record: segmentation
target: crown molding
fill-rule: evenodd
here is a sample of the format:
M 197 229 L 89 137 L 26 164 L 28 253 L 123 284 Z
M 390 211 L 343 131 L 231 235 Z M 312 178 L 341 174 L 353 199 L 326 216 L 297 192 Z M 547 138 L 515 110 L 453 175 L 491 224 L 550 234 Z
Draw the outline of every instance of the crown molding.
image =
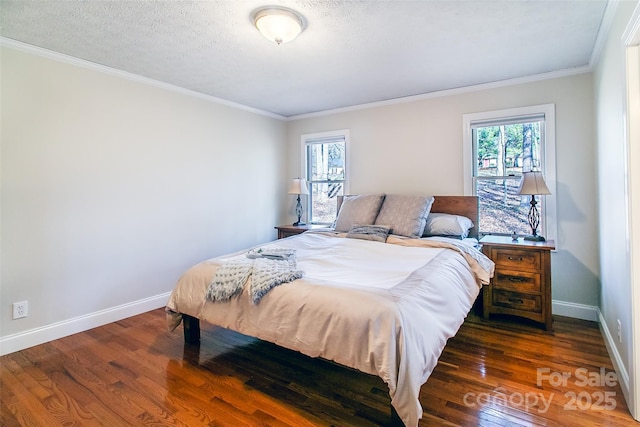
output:
M 76 66 L 133 81 L 188 96 L 229 107 L 280 120 L 286 120 L 284 116 L 215 97 L 167 83 L 120 70 L 96 63 L 53 51 L 5 37 L 0 37 L 0 46 L 11 48 L 17 50 L 60 62 Z
M 605 43 L 619 3 L 619 0 L 608 0 L 605 9 L 596 38 L 589 62 L 589 68 L 594 69 L 604 48 Z
M 422 94 L 351 106 L 287 117 L 285 120 L 290 121 L 324 116 L 341 113 L 392 105 L 414 102 L 430 99 L 451 96 L 497 88 L 505 87 L 540 81 L 553 79 L 575 75 L 591 72 L 593 70 L 591 66 L 583 66 L 573 68 L 517 78 L 450 89 Z
M 636 5 L 636 6 L 622 36 L 623 43 L 624 43 L 626 47 L 640 44 L 640 0 Z
M 380 107 L 462 94 L 558 78 L 590 72 L 594 69 L 590 60 L 590 65 L 517 78 L 450 89 L 374 102 L 286 117 L 281 115 L 258 109 L 166 83 L 92 62 L 67 55 L 4 37 L 0 37 L 0 46 L 4 46 L 54 60 L 134 81 L 215 103 L 284 121 L 292 121 Z M 599 32 L 598 40 L 602 39 L 600 34 L 605 27 L 603 23 Z M 615 12 L 615 4 L 613 8 L 613 12 L 609 12 L 609 3 L 605 15 Z M 610 25 L 611 18 L 608 18 L 607 32 Z M 610 2 L 617 4 L 617 0 Z M 606 32 L 603 38 L 606 39 Z

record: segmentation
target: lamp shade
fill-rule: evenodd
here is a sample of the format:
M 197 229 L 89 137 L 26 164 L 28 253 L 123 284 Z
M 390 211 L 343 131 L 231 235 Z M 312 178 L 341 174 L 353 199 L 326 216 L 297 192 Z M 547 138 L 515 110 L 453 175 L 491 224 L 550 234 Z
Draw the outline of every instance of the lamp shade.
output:
M 297 178 L 293 179 L 291 184 L 289 188 L 288 194 L 306 195 L 310 193 L 309 192 L 306 179 L 302 178 Z
M 544 180 L 542 173 L 538 171 L 532 171 L 530 172 L 524 172 L 521 180 L 519 189 L 517 194 L 524 195 L 547 195 L 551 194 Z
M 279 45 L 291 41 L 301 33 L 305 27 L 305 22 L 301 15 L 290 9 L 277 6 L 270 6 L 256 9 L 252 14 L 254 24 L 263 36 Z

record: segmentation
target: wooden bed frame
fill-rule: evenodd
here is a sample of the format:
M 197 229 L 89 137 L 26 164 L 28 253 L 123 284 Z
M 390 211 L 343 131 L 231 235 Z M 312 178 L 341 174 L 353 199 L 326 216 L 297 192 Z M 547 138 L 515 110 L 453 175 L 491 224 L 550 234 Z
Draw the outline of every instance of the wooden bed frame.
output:
M 479 205 L 478 196 L 434 196 L 434 202 L 431 209 L 431 212 L 438 213 L 446 213 L 464 216 L 468 218 L 473 222 L 474 226 L 469 233 L 469 237 L 475 238 L 479 238 Z
M 478 238 L 478 219 L 479 215 L 478 206 L 478 196 L 434 196 L 435 198 L 430 212 L 439 213 L 446 213 L 465 216 L 472 220 L 474 227 L 470 230 L 469 237 L 473 237 Z M 183 314 L 183 321 L 184 341 L 186 345 L 193 345 L 200 343 L 200 326 L 199 319 L 188 315 Z M 404 426 L 404 424 L 391 404 L 391 414 L 389 426 Z M 337 196 L 338 211 L 344 196 Z

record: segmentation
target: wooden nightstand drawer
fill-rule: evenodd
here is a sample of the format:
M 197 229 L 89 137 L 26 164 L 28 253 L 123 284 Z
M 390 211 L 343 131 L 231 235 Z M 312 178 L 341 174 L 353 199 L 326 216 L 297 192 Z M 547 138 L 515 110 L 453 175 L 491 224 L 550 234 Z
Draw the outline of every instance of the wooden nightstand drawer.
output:
M 494 249 L 494 261 L 497 267 L 517 268 L 519 271 L 524 269 L 537 271 L 540 270 L 541 263 L 540 252 L 538 251 L 523 250 L 517 249 L 504 249 Z
M 300 234 L 307 231 L 312 230 L 327 230 L 329 229 L 327 225 L 311 224 L 304 224 L 302 225 L 284 225 L 276 226 L 278 233 L 278 239 L 280 239 Z
M 539 313 L 542 311 L 542 300 L 540 295 L 533 295 L 523 294 L 500 290 L 495 289 L 492 293 L 493 301 L 493 305 L 516 310 L 521 311 L 529 311 Z
M 492 314 L 503 314 L 525 318 L 544 324 L 546 330 L 552 330 L 551 296 L 551 251 L 555 248 L 554 241 L 539 242 L 520 239 L 513 241 L 510 236 L 486 236 L 480 240 L 483 252 L 494 261 L 495 265 L 494 275 L 490 284 L 483 287 L 483 316 L 488 319 Z
M 538 293 L 542 292 L 541 281 L 541 276 L 539 273 L 535 273 L 522 271 L 512 271 L 501 269 L 495 271 L 494 277 L 492 282 L 492 286 L 497 289 L 501 289 L 523 293 Z
M 280 239 L 296 235 L 301 234 L 301 232 L 297 231 L 293 231 L 283 230 L 278 232 L 278 239 Z

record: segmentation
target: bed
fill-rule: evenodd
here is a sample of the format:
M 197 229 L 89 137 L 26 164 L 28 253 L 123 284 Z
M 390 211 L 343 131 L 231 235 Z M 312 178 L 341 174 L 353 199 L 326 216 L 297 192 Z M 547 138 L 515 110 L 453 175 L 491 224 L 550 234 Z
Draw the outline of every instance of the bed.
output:
M 388 385 L 392 408 L 392 422 L 416 427 L 423 413 L 418 397 L 421 385 L 426 382 L 449 338 L 456 334 L 483 286 L 493 274 L 493 263 L 476 248 L 478 200 L 470 196 L 419 196 L 369 195 L 347 197 L 339 201 L 339 211 L 334 230 L 311 231 L 231 254 L 204 261 L 188 269 L 178 282 L 167 304 L 167 318 L 170 329 L 174 329 L 183 321 L 185 342 L 194 343 L 200 340 L 200 320 L 258 338 L 313 357 L 321 357 L 381 378 Z M 217 299 L 213 284 L 227 277 L 228 272 L 247 265 L 247 254 L 278 254 L 282 252 L 298 274 L 257 293 L 254 288 L 262 276 L 257 263 L 242 288 Z M 282 259 L 263 261 L 282 264 Z

